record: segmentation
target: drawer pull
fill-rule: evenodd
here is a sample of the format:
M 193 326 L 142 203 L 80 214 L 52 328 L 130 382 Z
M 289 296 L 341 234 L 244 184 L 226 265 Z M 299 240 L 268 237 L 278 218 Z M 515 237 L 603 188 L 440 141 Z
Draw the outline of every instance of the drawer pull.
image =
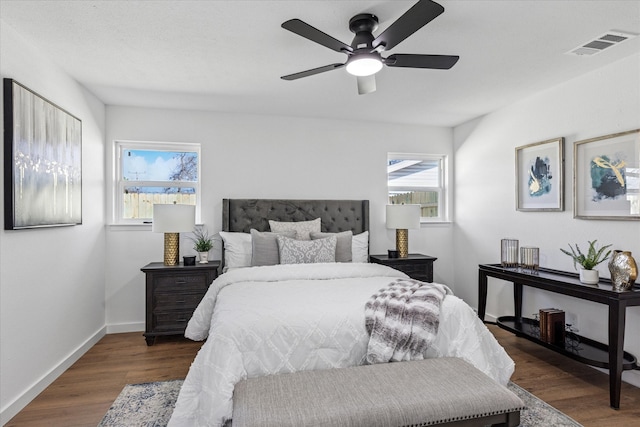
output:
M 185 284 L 188 282 L 184 279 L 176 279 L 175 283 L 178 284 Z

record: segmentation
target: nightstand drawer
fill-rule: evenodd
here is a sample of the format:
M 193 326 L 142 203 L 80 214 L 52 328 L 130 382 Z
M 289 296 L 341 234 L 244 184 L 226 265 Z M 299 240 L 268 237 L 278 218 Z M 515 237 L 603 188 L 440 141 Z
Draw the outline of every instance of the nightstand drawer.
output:
M 423 264 L 396 264 L 392 267 L 403 272 L 410 276 L 415 278 L 419 280 L 417 276 L 421 276 L 428 277 L 428 267 Z
M 154 311 L 176 310 L 181 308 L 188 309 L 195 309 L 204 296 L 204 292 L 190 293 L 184 293 L 156 293 L 155 298 Z
M 426 282 L 433 282 L 433 262 L 438 259 L 431 256 L 419 254 L 410 254 L 404 258 L 390 258 L 385 255 L 370 255 L 370 262 L 385 265 L 403 272 L 414 279 Z
M 158 275 L 154 280 L 154 293 L 169 292 L 179 290 L 180 292 L 197 291 L 204 291 L 208 288 L 207 277 L 205 274 L 183 274 L 179 275 Z
M 155 312 L 153 313 L 155 329 L 153 330 L 156 332 L 164 332 L 171 331 L 175 332 L 180 331 L 183 333 L 193 313 L 193 310 L 178 310 L 174 311 L 167 311 Z

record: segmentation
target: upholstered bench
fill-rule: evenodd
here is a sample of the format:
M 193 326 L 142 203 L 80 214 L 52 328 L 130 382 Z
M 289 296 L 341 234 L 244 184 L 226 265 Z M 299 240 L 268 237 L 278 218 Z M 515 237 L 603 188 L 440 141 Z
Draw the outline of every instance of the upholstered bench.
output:
M 513 393 L 461 359 L 455 358 L 438 358 L 418 361 L 370 365 L 347 368 L 299 372 L 254 378 L 241 381 L 235 387 L 233 399 L 233 427 L 245 427 L 360 426 L 364 427 L 401 426 L 419 427 L 436 425 L 453 426 L 480 426 L 493 425 L 514 427 L 520 424 L 520 410 L 524 408 L 523 402 Z

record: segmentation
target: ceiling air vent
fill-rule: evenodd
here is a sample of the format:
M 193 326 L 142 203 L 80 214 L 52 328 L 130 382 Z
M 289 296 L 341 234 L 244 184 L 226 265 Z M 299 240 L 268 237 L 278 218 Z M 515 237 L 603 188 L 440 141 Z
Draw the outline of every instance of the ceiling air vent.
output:
M 634 34 L 616 31 L 608 31 L 608 32 L 566 53 L 568 54 L 581 56 L 584 55 L 593 55 L 613 46 L 621 43 L 638 35 Z

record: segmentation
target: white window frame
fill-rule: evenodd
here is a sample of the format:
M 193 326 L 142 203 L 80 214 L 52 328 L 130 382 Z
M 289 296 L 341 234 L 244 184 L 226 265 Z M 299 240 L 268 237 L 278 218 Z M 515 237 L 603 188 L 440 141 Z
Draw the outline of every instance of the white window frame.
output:
M 434 187 L 430 186 L 409 186 L 393 187 L 394 190 L 434 192 L 438 194 L 438 216 L 434 217 L 421 217 L 421 223 L 436 223 L 449 222 L 449 205 L 448 164 L 448 156 L 443 154 L 407 153 L 388 153 L 387 158 L 387 168 L 389 160 L 415 160 L 438 161 L 439 165 L 439 186 Z M 387 171 L 387 204 L 389 199 L 389 194 L 391 189 L 388 178 L 388 168 Z
M 134 141 L 122 140 L 116 140 L 114 143 L 114 149 L 113 158 L 114 167 L 113 204 L 112 214 L 113 220 L 113 224 L 120 225 L 139 225 L 146 224 L 150 225 L 150 220 L 146 218 L 131 219 L 127 218 L 123 218 L 124 206 L 124 201 L 122 196 L 124 193 L 124 187 L 131 186 L 132 181 L 123 180 L 122 166 L 122 155 L 125 150 L 142 150 L 186 152 L 184 151 L 196 152 L 198 157 L 197 171 L 197 182 L 177 182 L 171 181 L 171 187 L 187 187 L 195 189 L 196 197 L 196 223 L 200 223 L 201 213 L 201 148 L 200 143 L 173 142 Z M 136 186 L 162 187 L 166 187 L 167 181 L 134 181 Z

